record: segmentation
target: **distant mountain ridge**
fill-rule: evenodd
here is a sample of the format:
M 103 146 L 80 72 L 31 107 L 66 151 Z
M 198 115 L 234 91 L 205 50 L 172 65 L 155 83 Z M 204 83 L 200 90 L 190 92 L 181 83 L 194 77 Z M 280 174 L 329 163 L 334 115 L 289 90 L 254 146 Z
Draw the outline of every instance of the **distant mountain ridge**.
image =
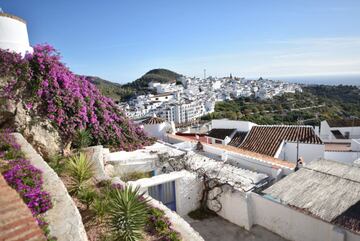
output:
M 151 90 L 148 89 L 148 85 L 150 82 L 169 83 L 177 81 L 182 75 L 170 70 L 158 68 L 159 69 L 154 69 L 149 71 L 139 78 L 132 82 L 123 85 L 106 80 L 99 77 L 93 76 L 87 76 L 87 79 L 98 87 L 102 94 L 108 97 L 113 99 L 115 101 L 125 101 L 138 94 L 142 94 L 151 93 Z

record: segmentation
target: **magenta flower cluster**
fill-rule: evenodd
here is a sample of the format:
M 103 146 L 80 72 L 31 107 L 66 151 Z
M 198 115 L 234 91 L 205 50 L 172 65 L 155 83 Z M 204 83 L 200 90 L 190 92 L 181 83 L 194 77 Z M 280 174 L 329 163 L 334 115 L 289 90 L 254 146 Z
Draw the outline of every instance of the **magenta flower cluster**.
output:
M 12 130 L 7 128 L 5 129 L 0 129 L 0 158 L 2 158 L 5 156 L 6 152 L 11 150 L 20 151 L 21 147 L 16 141 L 14 137 L 11 134 Z
M 172 229 L 171 225 L 172 225 L 168 218 L 166 217 L 164 212 L 161 210 L 157 208 L 151 207 L 149 211 L 149 215 L 146 227 L 147 231 L 149 234 L 158 236 L 160 241 L 179 241 L 181 240 L 180 235 L 179 233 Z
M 120 191 L 124 190 L 124 186 L 122 184 L 118 183 L 115 183 L 111 184 L 111 187 L 114 189 L 118 189 Z
M 45 212 L 51 208 L 52 206 L 50 195 L 46 192 L 42 190 L 43 181 L 42 180 L 42 174 L 40 170 L 31 165 L 29 161 L 24 159 L 18 159 L 16 160 L 11 160 L 8 162 L 9 170 L 3 173 L 3 175 L 8 184 L 18 192 L 31 211 L 34 216 Z
M 6 163 L 2 163 L 2 174 L 9 185 L 17 191 L 32 212 L 33 216 L 38 218 L 38 214 L 39 215 L 45 212 L 51 208 L 52 204 L 51 199 L 49 194 L 43 190 L 43 186 L 42 171 L 31 165 L 28 160 L 21 158 L 16 157 L 15 159 L 7 159 L 3 161 Z M 10 134 L 10 130 L 7 129 L 0 131 L 0 148 L 3 154 L 0 158 L 9 157 L 8 153 L 11 153 L 15 151 L 20 151 L 20 146 L 16 142 L 14 137 Z
M 61 134 L 64 142 L 71 141 L 77 130 L 87 129 L 91 133 L 94 144 L 103 144 L 121 150 L 132 150 L 140 148 L 145 145 L 151 144 L 152 140 L 147 137 L 139 126 L 130 121 L 112 100 L 102 95 L 96 87 L 85 78 L 74 74 L 60 61 L 60 55 L 56 52 L 54 48 L 48 45 L 39 45 L 34 47 L 34 54 L 29 54 L 23 59 L 19 56 L 15 54 L 0 50 L 0 62 L 5 62 L 4 66 L 0 67 L 0 76 L 13 77 L 5 88 L 7 96 L 10 92 L 11 98 L 19 98 L 17 88 L 19 86 L 25 86 L 28 98 L 24 101 L 24 94 L 22 97 L 26 109 L 42 115 L 50 119 L 55 127 L 57 127 Z

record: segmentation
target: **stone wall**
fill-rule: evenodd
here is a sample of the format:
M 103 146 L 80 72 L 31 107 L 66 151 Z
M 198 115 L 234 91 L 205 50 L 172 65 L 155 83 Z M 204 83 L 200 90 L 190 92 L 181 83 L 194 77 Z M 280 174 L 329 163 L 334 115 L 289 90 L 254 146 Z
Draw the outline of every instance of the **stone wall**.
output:
M 43 172 L 44 186 L 44 190 L 48 192 L 51 196 L 53 204 L 53 208 L 47 211 L 44 218 L 49 222 L 50 235 L 56 237 L 58 241 L 67 241 L 71 240 L 82 241 L 88 241 L 85 229 L 83 225 L 81 216 L 76 206 L 63 183 L 58 176 L 53 170 L 34 149 L 25 139 L 20 133 L 14 133 L 15 140 L 21 147 L 21 149 L 25 155 L 26 159 L 30 161 L 32 165 L 39 169 Z

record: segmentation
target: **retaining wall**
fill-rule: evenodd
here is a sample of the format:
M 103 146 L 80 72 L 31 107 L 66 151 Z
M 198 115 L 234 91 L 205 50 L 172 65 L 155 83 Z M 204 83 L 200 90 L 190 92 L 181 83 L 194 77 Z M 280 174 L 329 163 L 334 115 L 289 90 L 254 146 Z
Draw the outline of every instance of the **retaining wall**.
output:
M 51 196 L 53 204 L 53 208 L 47 211 L 44 218 L 49 222 L 50 235 L 56 237 L 58 241 L 70 241 L 68 240 L 84 241 L 88 240 L 81 216 L 76 206 L 63 183 L 58 176 L 53 170 L 34 149 L 25 139 L 20 133 L 14 133 L 13 135 L 20 146 L 22 151 L 27 159 L 37 168 L 43 172 L 44 188 Z

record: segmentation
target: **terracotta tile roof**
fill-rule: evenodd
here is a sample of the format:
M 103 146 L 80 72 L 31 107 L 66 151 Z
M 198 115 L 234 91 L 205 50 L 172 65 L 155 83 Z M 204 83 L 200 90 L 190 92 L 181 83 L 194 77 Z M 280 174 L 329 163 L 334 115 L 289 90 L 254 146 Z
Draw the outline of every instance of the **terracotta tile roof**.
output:
M 240 131 L 236 132 L 236 133 L 228 144 L 229 145 L 236 147 L 240 146 L 244 140 L 248 132 L 245 132 Z
M 224 140 L 228 135 L 229 137 L 237 130 L 235 129 L 225 129 L 215 128 L 211 130 L 210 131 L 207 135 L 207 136 L 212 137 L 217 139 L 221 139 Z
M 247 156 L 270 164 L 274 166 L 275 167 L 281 167 L 279 168 L 286 167 L 292 169 L 294 169 L 296 165 L 293 163 L 275 158 L 271 156 L 265 155 L 239 148 L 227 145 L 215 144 L 211 144 L 206 142 L 206 140 L 204 141 L 203 142 L 200 136 L 200 141 L 201 141 L 203 145 L 209 145 L 217 148 Z M 183 136 L 168 134 L 168 136 L 179 140 L 185 141 L 189 141 L 195 143 L 199 142 L 198 141 L 190 136 Z
M 341 119 L 337 120 L 327 120 L 327 124 L 328 123 L 330 127 L 345 127 L 360 126 L 360 119 Z
M 162 119 L 157 117 L 150 117 L 146 119 L 141 123 L 144 124 L 149 124 L 147 125 L 151 124 L 149 125 L 156 124 L 160 124 L 164 122 L 166 122 Z
M 177 132 L 176 134 L 177 136 L 181 136 L 187 138 L 189 138 L 185 140 L 188 141 L 190 140 L 188 139 L 195 141 L 205 142 L 206 144 L 206 141 L 205 134 L 201 134 L 189 133 L 185 133 Z M 198 140 L 196 136 L 198 136 L 199 139 Z
M 351 144 L 349 143 L 325 143 L 325 151 L 336 152 L 350 152 L 351 150 Z
M 308 126 L 253 126 L 243 143 L 238 147 L 251 151 L 270 156 L 274 156 L 283 141 L 291 141 L 310 144 L 321 144 L 323 143 L 319 137 L 315 133 L 312 127 Z
M 29 208 L 25 204 L 17 192 L 8 185 L 0 173 L 0 240 L 4 241 L 7 240 L 24 240 L 41 241 L 45 241 L 46 239 L 42 231 L 37 224 L 34 217 L 33 217 Z
M 233 152 L 240 154 L 257 159 L 257 160 L 266 162 L 275 166 L 282 167 L 286 167 L 292 169 L 296 167 L 295 163 L 293 163 L 275 158 L 274 157 L 250 151 L 240 148 L 227 145 L 215 144 L 206 144 L 209 145 L 214 146 L 218 148 Z

